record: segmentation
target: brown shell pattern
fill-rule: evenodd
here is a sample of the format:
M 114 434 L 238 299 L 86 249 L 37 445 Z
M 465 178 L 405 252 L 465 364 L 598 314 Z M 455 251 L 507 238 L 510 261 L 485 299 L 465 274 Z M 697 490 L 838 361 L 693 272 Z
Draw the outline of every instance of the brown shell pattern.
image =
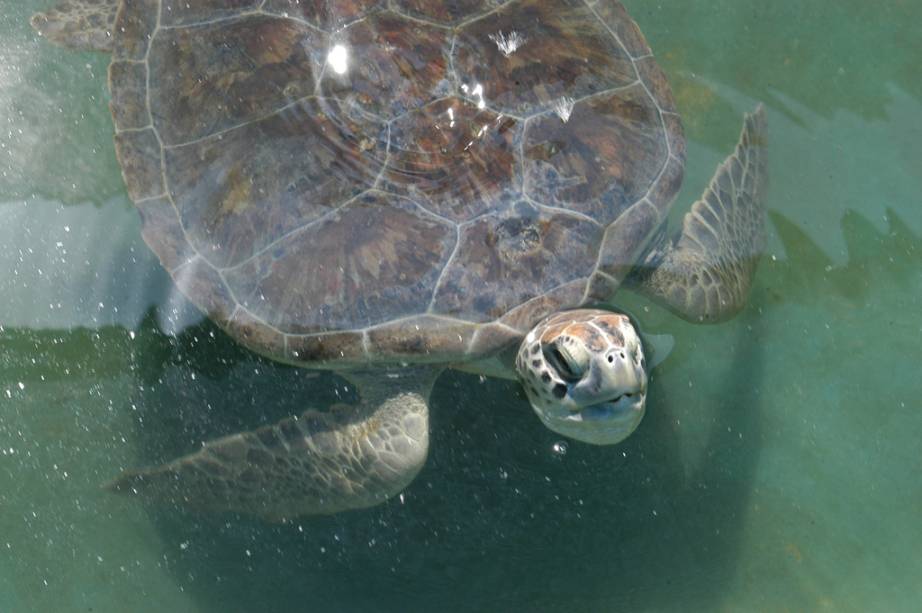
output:
M 662 220 L 682 180 L 686 144 L 668 84 L 637 26 L 616 0 L 322 0 L 132 0 L 119 11 L 110 81 L 117 150 L 129 193 L 141 213 L 144 239 L 172 275 L 179 288 L 233 336 L 256 351 L 287 362 L 334 366 L 399 360 L 442 362 L 481 357 L 512 343 L 550 313 L 608 299 L 630 268 L 637 251 Z

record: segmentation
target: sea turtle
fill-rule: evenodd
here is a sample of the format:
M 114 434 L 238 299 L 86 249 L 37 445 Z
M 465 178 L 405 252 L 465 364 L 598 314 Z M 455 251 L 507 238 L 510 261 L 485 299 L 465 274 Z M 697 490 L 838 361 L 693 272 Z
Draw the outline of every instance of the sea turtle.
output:
M 284 363 L 335 371 L 356 385 L 361 400 L 353 406 L 292 407 L 295 417 L 207 443 L 199 450 L 160 467 L 122 474 L 113 488 L 202 509 L 231 510 L 277 519 L 372 506 L 398 493 L 412 481 L 428 456 L 428 395 L 437 376 L 448 368 L 519 380 L 535 412 L 549 429 L 591 444 L 617 444 L 636 428 L 644 414 L 649 367 L 633 320 L 609 307 L 621 287 L 639 291 L 691 322 L 719 322 L 743 306 L 764 240 L 765 120 L 761 107 L 746 117 L 739 142 L 674 234 L 667 232 L 667 213 L 683 178 L 686 144 L 669 85 L 636 24 L 616 0 L 69 0 L 31 21 L 41 35 L 66 47 L 112 53 L 109 76 L 116 148 L 129 195 L 141 213 L 143 237 L 183 293 L 231 336 L 254 351 Z

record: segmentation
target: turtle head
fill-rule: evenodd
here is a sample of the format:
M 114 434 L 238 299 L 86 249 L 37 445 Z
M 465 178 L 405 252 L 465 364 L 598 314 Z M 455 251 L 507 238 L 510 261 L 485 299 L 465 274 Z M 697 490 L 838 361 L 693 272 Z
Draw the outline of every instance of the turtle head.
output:
M 533 409 L 548 428 L 565 436 L 591 444 L 604 445 L 618 443 L 630 435 L 639 424 L 644 414 L 647 388 L 646 363 L 640 338 L 627 315 L 597 310 L 578 310 L 559 313 L 547 318 L 530 331 L 520 348 L 516 360 L 516 369 Z

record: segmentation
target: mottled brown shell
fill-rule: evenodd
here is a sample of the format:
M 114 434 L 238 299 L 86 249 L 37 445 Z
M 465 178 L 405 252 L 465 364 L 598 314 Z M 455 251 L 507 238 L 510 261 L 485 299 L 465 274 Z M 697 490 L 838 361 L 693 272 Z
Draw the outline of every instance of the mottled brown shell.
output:
M 548 313 L 609 298 L 633 263 L 639 247 L 663 219 L 684 173 L 684 138 L 667 83 L 635 23 L 615 0 L 452 0 L 444 3 L 425 0 L 124 0 L 117 18 L 115 51 L 110 73 L 117 150 L 129 192 L 142 216 L 144 237 L 183 292 L 243 344 L 279 360 L 316 365 L 404 360 L 442 362 L 486 356 L 516 340 Z

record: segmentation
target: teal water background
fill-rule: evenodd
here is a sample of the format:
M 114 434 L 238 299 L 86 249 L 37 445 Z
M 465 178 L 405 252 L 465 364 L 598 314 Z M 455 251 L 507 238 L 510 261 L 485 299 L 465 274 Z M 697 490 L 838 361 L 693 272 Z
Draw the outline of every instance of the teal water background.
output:
M 645 330 L 676 336 L 676 350 L 655 373 L 647 416 L 637 433 L 621 446 L 601 449 L 570 443 L 564 456 L 552 451 L 559 439 L 537 421 L 514 383 L 445 374 L 433 394 L 433 443 L 428 465 L 401 499 L 370 510 L 274 526 L 235 516 L 208 517 L 139 506 L 98 489 L 124 467 L 157 462 L 194 448 L 205 438 L 266 422 L 300 409 L 307 398 L 320 405 L 351 394 L 341 380 L 274 365 L 235 346 L 179 297 L 139 237 L 137 216 L 126 196 L 114 155 L 103 56 L 62 51 L 39 41 L 28 28 L 28 15 L 51 2 L 4 2 L 0 19 L 0 611 L 554 611 L 681 610 L 772 611 L 913 611 L 922 606 L 922 347 L 922 36 L 922 4 L 906 0 L 864 1 L 625 1 L 671 80 L 690 142 L 688 172 L 676 213 L 696 197 L 737 138 L 742 113 L 764 101 L 771 129 L 769 217 L 771 235 L 748 310 L 729 323 L 707 328 L 688 325 L 635 297 L 624 295 L 620 305 L 641 316 Z

